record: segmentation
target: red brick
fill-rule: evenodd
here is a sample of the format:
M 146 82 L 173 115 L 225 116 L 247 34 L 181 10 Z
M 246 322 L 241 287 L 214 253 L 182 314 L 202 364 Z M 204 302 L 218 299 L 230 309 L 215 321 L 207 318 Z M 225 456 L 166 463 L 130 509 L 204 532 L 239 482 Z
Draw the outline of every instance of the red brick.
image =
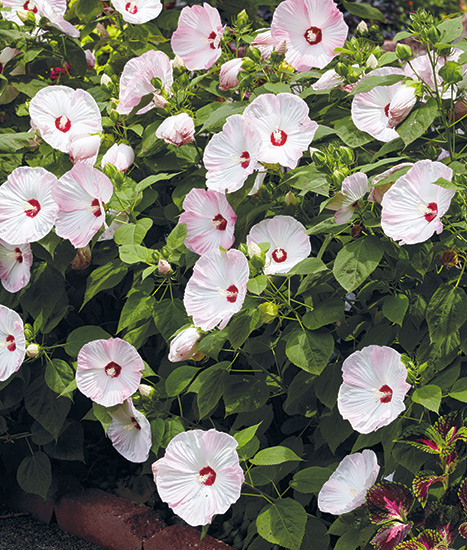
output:
M 200 538 L 201 532 L 194 528 L 187 526 L 174 525 L 167 527 L 144 542 L 144 550 L 233 550 L 230 546 L 211 537 L 206 535 L 200 543 Z
M 143 540 L 152 536 L 165 527 L 165 523 L 161 520 L 156 512 L 144 506 L 138 505 L 113 495 L 97 489 L 92 489 L 70 495 L 61 499 L 54 508 L 58 525 L 63 530 L 81 537 L 88 541 L 112 550 L 141 550 Z
M 19 488 L 15 488 L 10 491 L 5 499 L 5 503 L 10 509 L 28 513 L 35 518 L 45 523 L 50 523 L 53 515 L 55 502 L 51 499 L 44 501 L 40 496 L 24 492 Z

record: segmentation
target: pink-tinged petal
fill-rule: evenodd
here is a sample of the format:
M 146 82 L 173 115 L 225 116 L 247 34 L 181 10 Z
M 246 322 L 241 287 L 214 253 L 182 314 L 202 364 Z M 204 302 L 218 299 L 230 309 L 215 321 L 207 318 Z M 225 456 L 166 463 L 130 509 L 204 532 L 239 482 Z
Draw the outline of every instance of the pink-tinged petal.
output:
M 194 141 L 195 128 L 193 119 L 186 113 L 180 113 L 180 114 L 166 118 L 158 128 L 155 133 L 157 138 L 162 139 L 167 143 L 178 147 Z
M 175 513 L 192 526 L 203 525 L 211 522 L 213 515 L 225 513 L 232 504 L 238 500 L 244 478 L 236 450 L 237 443 L 232 437 L 212 429 L 205 433 L 201 430 L 194 430 L 179 434 L 169 443 L 164 457 L 153 464 L 154 479 L 161 499 L 169 505 Z
M 211 250 L 218 250 L 220 246 L 226 249 L 230 248 L 235 240 L 234 233 L 236 215 L 224 195 L 215 191 L 199 189 L 195 188 L 191 190 L 185 198 L 183 205 L 185 212 L 179 217 L 179 223 L 187 223 L 187 236 L 185 244 L 189 249 L 198 254 L 203 254 Z
M 337 224 L 343 225 L 350 221 L 355 211 L 355 207 L 351 205 L 340 208 L 336 211 L 334 215 L 334 218 Z
M 195 5 L 191 7 L 184 7 L 179 17 L 177 30 L 173 34 L 171 40 L 172 49 L 176 55 L 182 58 L 188 70 L 208 69 L 214 64 L 221 55 L 222 51 L 219 45 L 224 31 L 220 17 L 219 12 L 208 4 L 204 2 L 203 6 Z
M 239 85 L 238 76 L 244 59 L 240 58 L 235 58 L 226 62 L 221 66 L 220 70 L 219 79 L 220 77 L 219 89 L 222 91 L 226 91 L 230 89 L 234 88 Z
M 57 14 L 52 12 L 49 17 L 49 21 L 46 25 L 51 26 L 59 30 L 68 36 L 75 38 L 80 38 L 80 33 L 79 29 L 64 19 L 63 15 Z
M 85 163 L 78 163 L 68 172 L 64 174 L 53 191 L 53 196 L 60 209 L 56 222 L 56 233 L 60 236 L 69 240 L 77 248 L 81 248 L 87 245 L 92 238 L 99 230 L 105 222 L 105 211 L 104 206 L 110 199 L 113 193 L 113 187 L 111 181 L 100 171 Z
M 262 59 L 269 59 L 271 55 L 274 48 L 275 42 L 273 38 L 270 30 L 266 30 L 268 31 L 261 32 L 257 35 L 251 44 L 251 46 L 257 48 L 261 53 Z
M 318 496 L 318 507 L 320 511 L 337 515 L 350 512 L 365 503 L 367 491 L 376 481 L 380 468 L 377 462 L 376 454 L 370 450 L 365 450 L 360 453 L 356 453 L 346 456 L 340 463 L 335 471 L 323 486 Z
M 144 363 L 135 348 L 130 344 L 118 338 L 112 338 L 107 340 L 96 340 L 84 345 L 78 354 L 77 363 L 76 379 L 78 388 L 82 393 L 97 403 L 107 407 L 122 403 L 138 389 L 144 367 Z
M 161 12 L 163 8 L 163 3 L 159 0 L 111 0 L 117 12 L 122 14 L 124 20 L 129 23 L 136 24 L 142 24 L 156 18 Z
M 275 10 L 271 27 L 271 34 L 276 44 L 285 39 L 287 46 L 286 59 L 297 71 L 306 71 L 314 67 L 323 68 L 335 57 L 334 49 L 343 46 L 347 37 L 348 29 L 342 14 L 333 0 L 284 0 Z
M 52 190 L 57 181 L 55 176 L 41 167 L 18 167 L 10 174 L 7 180 L 0 188 L 0 238 L 10 244 L 35 242 L 39 240 L 50 232 L 54 224 L 58 211 L 58 207 L 52 197 Z
M 132 59 L 127 62 L 124 68 L 120 80 L 119 91 L 119 103 L 116 110 L 121 114 L 129 114 L 133 108 L 139 104 L 143 96 L 152 93 L 156 94 L 153 101 L 144 108 L 139 110 L 136 114 L 142 114 L 153 108 L 158 106 L 158 92 L 152 83 L 152 78 L 159 78 L 163 87 L 168 93 L 173 83 L 173 75 L 172 66 L 167 55 L 160 51 L 149 50 L 140 56 Z
M 69 152 L 71 161 L 75 164 L 77 162 L 86 162 L 91 165 L 94 165 L 97 159 L 98 154 L 101 142 L 101 138 L 98 134 L 94 135 L 86 134 L 73 134 L 70 139 L 69 144 Z
M 298 263 L 309 256 L 311 249 L 310 238 L 305 232 L 305 227 L 291 216 L 285 216 L 279 215 L 272 218 L 266 219 L 252 227 L 247 237 L 247 245 L 258 244 L 265 242 L 271 244 L 266 254 L 266 262 L 264 273 L 269 274 L 287 273 Z
M 151 428 L 149 422 L 143 414 L 136 410 L 134 406 L 131 397 L 123 403 L 119 409 L 111 413 L 112 419 L 107 431 L 107 435 L 111 441 L 115 449 L 125 458 L 131 462 L 138 463 L 144 462 L 148 459 L 152 441 L 151 438 Z
M 309 109 L 304 100 L 290 93 L 281 93 L 276 96 L 272 94 L 263 94 L 258 97 L 245 109 L 244 116 L 253 119 L 255 125 L 261 136 L 262 144 L 258 159 L 263 162 L 270 163 L 277 163 L 290 168 L 295 168 L 300 158 L 311 142 L 318 126 L 316 122 L 310 120 L 308 116 Z
M 236 250 L 225 251 L 213 250 L 202 255 L 193 268 L 193 274 L 186 286 L 184 298 L 184 303 L 187 313 L 192 316 L 195 325 L 205 331 L 210 330 L 220 323 L 220 328 L 225 327 L 234 313 L 240 311 L 246 295 L 246 286 L 249 276 L 248 262 L 243 254 Z
M 401 244 L 413 244 L 425 241 L 431 237 L 434 232 L 440 233 L 442 229 L 441 217 L 445 214 L 456 191 L 445 189 L 433 183 L 441 177 L 450 181 L 452 177 L 452 170 L 448 167 L 441 163 L 428 160 L 417 161 L 405 175 L 400 177 L 385 194 L 382 200 L 382 209 L 381 222 L 384 233 Z
M 343 418 L 349 421 L 354 429 L 360 433 L 370 433 L 392 422 L 405 409 L 404 398 L 411 386 L 406 382 L 407 370 L 401 361 L 400 354 L 391 348 L 371 345 L 353 353 L 344 362 L 342 367 L 343 375 L 343 381 L 338 394 L 338 409 Z
M 25 287 L 29 283 L 30 277 L 30 269 L 33 262 L 33 256 L 31 252 L 30 244 L 12 245 L 0 240 L 0 277 L 3 287 L 9 292 L 14 293 Z
M 198 353 L 197 344 L 202 335 L 196 328 L 191 327 L 181 331 L 170 343 L 170 349 L 168 357 L 169 361 L 173 362 L 177 362 L 189 360 Z
M 248 176 L 255 170 L 261 146 L 261 136 L 250 119 L 239 115 L 233 115 L 228 117 L 221 132 L 213 136 L 205 149 L 203 160 L 204 164 L 208 171 L 206 177 L 206 184 L 208 188 L 222 193 L 235 191 L 241 188 Z
M 14 372 L 18 371 L 24 359 L 26 351 L 26 341 L 24 335 L 24 326 L 21 317 L 14 311 L 0 304 L 0 382 L 7 380 Z

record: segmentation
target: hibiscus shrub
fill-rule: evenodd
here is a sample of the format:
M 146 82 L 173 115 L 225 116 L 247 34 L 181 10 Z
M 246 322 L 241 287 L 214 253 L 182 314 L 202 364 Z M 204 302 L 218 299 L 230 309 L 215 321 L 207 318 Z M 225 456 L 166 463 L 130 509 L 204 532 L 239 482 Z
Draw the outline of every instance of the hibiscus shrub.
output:
M 460 15 L 437 18 L 422 9 L 410 15 L 407 30 L 396 35 L 396 51 L 383 51 L 379 23 L 385 18 L 374 6 L 348 0 L 285 0 L 271 4 L 272 25 L 257 15 L 257 3 L 218 1 L 179 8 L 156 0 L 73 0 L 66 2 L 3 0 L 0 23 L 0 283 L 0 487 L 7 492 L 13 483 L 44 498 L 58 492 L 60 475 L 69 470 L 90 476 L 98 462 L 111 471 L 114 461 L 136 463 L 131 472 L 158 487 L 151 502 L 167 516 L 173 512 L 192 526 L 213 524 L 209 531 L 239 549 L 257 550 L 461 548 L 467 535 L 466 429 L 462 412 L 467 399 L 467 377 L 462 374 L 467 352 L 466 250 L 467 48 Z M 362 20 L 351 36 L 343 13 Z M 422 52 L 415 58 L 409 43 Z

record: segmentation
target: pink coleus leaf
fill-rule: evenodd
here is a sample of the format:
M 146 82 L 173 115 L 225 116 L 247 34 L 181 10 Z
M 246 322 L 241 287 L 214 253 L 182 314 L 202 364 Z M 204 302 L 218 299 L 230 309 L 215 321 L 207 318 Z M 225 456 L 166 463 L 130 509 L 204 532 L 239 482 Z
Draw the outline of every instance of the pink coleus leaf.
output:
M 414 497 L 409 488 L 401 484 L 387 481 L 383 481 L 369 489 L 367 496 L 367 503 L 371 521 L 376 524 L 380 524 L 392 520 L 400 521 L 406 523 L 407 519 L 407 515 L 412 506 L 414 501 Z
M 413 526 L 412 522 L 406 524 L 399 522 L 391 522 L 391 523 L 381 528 L 376 534 L 370 542 L 374 546 L 376 550 L 393 550 L 401 543 L 410 531 Z M 417 547 L 411 548 L 410 547 L 406 550 L 419 550 Z
M 414 479 L 412 485 L 413 491 L 420 502 L 424 507 L 427 500 L 428 495 L 428 491 L 431 485 L 437 482 L 441 482 L 446 476 L 438 476 L 432 472 L 425 471 L 419 473 Z
M 439 533 L 434 530 L 425 530 L 422 534 L 411 540 L 406 542 L 403 542 L 396 547 L 396 550 L 440 550 L 445 547 L 438 545 L 440 544 L 444 544 L 443 537 Z
M 458 492 L 458 496 L 461 502 L 464 509 L 465 513 L 467 513 L 467 478 L 463 480 L 461 484 Z
M 467 539 L 467 522 L 463 523 L 459 526 L 459 533 L 463 538 Z

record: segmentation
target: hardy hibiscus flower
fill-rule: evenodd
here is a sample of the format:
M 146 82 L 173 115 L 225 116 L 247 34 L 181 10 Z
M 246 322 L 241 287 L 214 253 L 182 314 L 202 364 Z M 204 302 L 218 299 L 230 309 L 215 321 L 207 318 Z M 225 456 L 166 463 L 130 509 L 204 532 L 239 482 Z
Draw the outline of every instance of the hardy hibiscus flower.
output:
M 21 317 L 14 311 L 0 304 L 0 382 L 7 380 L 14 372 L 18 371 L 24 359 L 26 351 L 26 343 L 24 335 L 24 326 Z
M 124 20 L 129 23 L 138 24 L 145 23 L 157 17 L 161 13 L 163 6 L 162 2 L 159 0 L 112 0 L 113 5 L 118 12 L 122 14 Z
M 13 293 L 18 291 L 26 286 L 30 279 L 30 269 L 33 262 L 33 256 L 31 252 L 31 248 L 29 244 L 11 245 L 0 239 L 0 279 L 3 286 L 7 291 Z

